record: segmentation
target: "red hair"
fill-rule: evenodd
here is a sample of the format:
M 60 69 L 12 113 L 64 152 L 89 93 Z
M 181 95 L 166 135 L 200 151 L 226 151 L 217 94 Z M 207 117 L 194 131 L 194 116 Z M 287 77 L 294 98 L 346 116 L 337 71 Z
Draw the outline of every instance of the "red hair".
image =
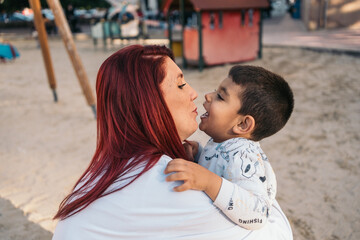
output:
M 104 61 L 99 70 L 96 83 L 97 103 L 97 142 L 96 151 L 89 166 L 77 182 L 73 190 L 61 203 L 58 211 L 54 218 L 64 219 L 73 215 L 82 210 L 97 199 L 124 188 L 130 184 L 155 165 L 164 153 L 172 158 L 187 158 L 174 122 L 169 110 L 163 97 L 160 85 L 166 75 L 164 62 L 167 56 L 174 60 L 171 50 L 163 46 L 149 46 L 133 45 L 119 50 Z M 115 181 L 120 181 L 131 178 L 130 182 L 114 190 L 106 191 Z M 141 168 L 141 173 L 129 177 L 129 172 Z

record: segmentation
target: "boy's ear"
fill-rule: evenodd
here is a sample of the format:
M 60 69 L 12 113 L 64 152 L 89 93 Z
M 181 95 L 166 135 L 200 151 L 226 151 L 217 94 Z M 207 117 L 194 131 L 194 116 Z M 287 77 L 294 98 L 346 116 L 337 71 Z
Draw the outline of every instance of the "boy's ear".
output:
M 245 137 L 250 137 L 255 127 L 255 120 L 252 116 L 248 115 L 244 116 L 241 116 L 238 121 L 238 122 L 233 128 L 233 132 L 238 135 L 241 135 Z

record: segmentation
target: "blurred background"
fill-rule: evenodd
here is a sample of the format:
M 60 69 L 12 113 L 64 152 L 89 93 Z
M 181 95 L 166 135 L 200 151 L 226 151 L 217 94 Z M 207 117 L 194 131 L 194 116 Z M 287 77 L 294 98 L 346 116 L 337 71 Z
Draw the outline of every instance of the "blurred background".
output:
M 129 5 L 128 10 L 123 10 L 128 12 L 127 17 L 138 19 L 143 29 L 150 30 L 150 33 L 142 32 L 143 37 L 151 37 L 152 29 L 166 29 L 167 25 L 166 18 L 170 15 L 172 24 L 180 24 L 180 6 L 179 1 L 163 0 L 131 0 L 127 1 L 115 0 L 62 0 L 61 3 L 68 19 L 72 30 L 75 34 L 81 32 L 87 34 L 91 33 L 91 26 L 102 19 L 109 20 L 114 17 L 113 11 L 117 11 L 124 6 Z M 262 7 L 264 19 L 278 18 L 282 18 L 288 15 L 292 19 L 300 21 L 306 30 L 313 31 L 327 29 L 351 28 L 352 29 L 360 28 L 360 12 L 359 1 L 355 0 L 267 0 L 269 7 Z M 25 0 L 0 0 L 0 26 L 2 37 L 7 33 L 30 34 L 34 28 L 32 21 L 33 19 L 33 12 L 29 7 L 29 1 Z M 56 34 L 56 28 L 53 23 L 54 17 L 45 0 L 41 0 L 42 11 L 43 17 L 48 20 L 47 27 L 48 33 L 52 33 Z M 194 6 L 191 1 L 185 1 L 186 10 L 186 24 L 191 25 L 188 18 L 194 10 Z
M 176 57 L 180 57 L 179 63 L 185 67 L 189 64 L 199 66 L 200 70 L 205 66 L 234 62 L 247 61 L 261 56 L 263 44 L 268 45 L 305 46 L 325 49 L 356 52 L 358 46 L 356 40 L 359 34 L 360 24 L 360 0 L 258 0 L 254 1 L 238 0 L 217 1 L 185 0 L 131 0 L 127 1 L 117 0 L 61 0 L 61 5 L 71 31 L 75 39 L 92 39 L 94 47 L 103 46 L 105 50 L 109 46 L 120 44 L 128 40 L 165 39 L 165 43 L 174 51 Z M 38 39 L 38 34 L 35 28 L 33 10 L 29 7 L 29 0 L 0 0 L 0 40 L 25 39 Z M 41 12 L 48 37 L 53 38 L 61 38 L 54 20 L 54 16 L 46 0 L 41 0 Z M 222 39 L 229 44 L 229 48 L 216 51 L 216 43 L 224 34 L 228 36 Z M 239 58 L 230 58 L 234 45 L 243 56 Z M 235 39 L 239 39 L 244 44 L 235 44 Z M 184 47 L 186 45 L 194 45 L 197 49 Z M 236 33 L 230 34 L 236 25 Z M 252 54 L 247 49 L 251 44 Z M 200 23 L 204 30 L 199 32 Z M 236 16 L 242 20 L 234 20 Z

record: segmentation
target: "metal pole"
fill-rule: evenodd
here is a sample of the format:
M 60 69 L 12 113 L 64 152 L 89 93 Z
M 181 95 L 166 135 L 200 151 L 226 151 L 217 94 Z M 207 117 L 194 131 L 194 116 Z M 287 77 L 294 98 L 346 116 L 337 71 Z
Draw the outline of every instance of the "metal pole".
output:
M 203 52 L 202 37 L 202 13 L 200 9 L 197 13 L 198 22 L 198 26 L 199 42 L 199 71 L 202 71 L 204 66 L 203 56 Z
M 111 21 L 106 21 L 106 20 L 103 22 L 102 23 L 103 39 L 103 47 L 105 51 L 107 47 L 107 36 L 106 25 L 110 25 Z
M 34 22 L 36 29 L 38 33 L 38 37 L 40 44 L 47 74 L 48 81 L 49 85 L 52 90 L 54 99 L 54 103 L 58 101 L 56 90 L 56 81 L 55 77 L 51 58 L 48 43 L 44 22 L 41 11 L 41 7 L 40 0 L 29 0 L 29 3 L 34 13 Z
M 173 45 L 172 34 L 172 30 L 171 15 L 169 11 L 167 14 L 168 31 L 169 47 L 173 52 Z
M 186 46 L 184 44 L 184 35 L 185 17 L 185 7 L 184 0 L 180 0 L 180 18 L 182 29 L 181 27 L 182 41 L 182 65 L 185 70 L 187 67 L 187 61 L 184 55 L 184 50 Z
M 326 0 L 324 1 L 323 14 L 323 28 L 326 29 L 327 25 L 327 12 L 328 4 L 328 0 Z
M 91 106 L 93 111 L 96 117 L 96 104 L 95 100 L 90 84 L 80 57 L 77 52 L 76 46 L 73 39 L 69 26 L 67 22 L 62 8 L 60 4 L 59 0 L 46 0 L 53 13 L 55 18 L 55 22 L 58 28 L 64 43 L 66 49 L 71 60 L 74 69 L 77 76 L 83 92 L 86 98 L 88 105 Z
M 262 57 L 262 50 L 263 48 L 262 43 L 263 27 L 263 17 L 262 19 L 263 10 L 261 9 L 259 10 L 260 14 L 259 27 L 259 45 L 258 58 L 261 59 Z

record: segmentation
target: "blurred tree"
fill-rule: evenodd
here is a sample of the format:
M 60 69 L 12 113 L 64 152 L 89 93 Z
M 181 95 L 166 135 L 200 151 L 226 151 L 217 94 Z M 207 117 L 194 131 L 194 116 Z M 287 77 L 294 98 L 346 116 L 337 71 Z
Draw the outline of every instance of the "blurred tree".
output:
M 98 7 L 102 8 L 106 8 L 110 7 L 109 3 L 108 3 L 104 0 L 60 0 L 61 3 L 63 7 L 65 7 L 69 4 L 73 5 L 76 8 L 80 8 L 89 9 Z M 0 0 L 0 13 L 3 12 L 11 13 L 15 11 L 24 9 L 25 7 L 29 7 L 29 3 L 28 0 Z M 48 6 L 46 0 L 40 0 L 42 8 L 48 8 Z
M 4 0 L 0 5 L 0 12 L 5 12 L 9 13 L 13 12 L 17 10 L 21 10 L 26 7 L 29 7 L 29 2 L 26 0 Z

